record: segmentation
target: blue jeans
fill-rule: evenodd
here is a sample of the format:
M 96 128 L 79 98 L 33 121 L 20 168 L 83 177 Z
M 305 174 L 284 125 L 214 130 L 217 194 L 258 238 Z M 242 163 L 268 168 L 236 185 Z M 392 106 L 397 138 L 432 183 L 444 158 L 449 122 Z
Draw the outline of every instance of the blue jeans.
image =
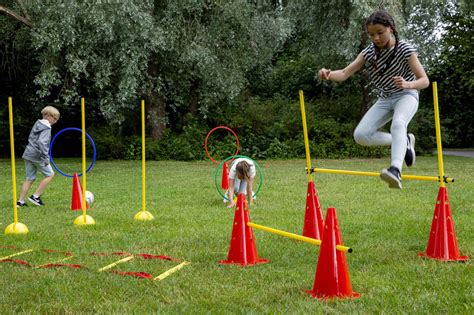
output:
M 375 145 L 391 145 L 391 165 L 397 167 L 401 172 L 407 147 L 407 126 L 417 111 L 419 102 L 418 94 L 417 90 L 404 90 L 385 98 L 379 98 L 373 106 L 366 113 L 359 123 L 354 132 L 354 138 L 357 143 L 368 146 Z M 390 133 L 378 130 L 390 121 L 392 121 Z

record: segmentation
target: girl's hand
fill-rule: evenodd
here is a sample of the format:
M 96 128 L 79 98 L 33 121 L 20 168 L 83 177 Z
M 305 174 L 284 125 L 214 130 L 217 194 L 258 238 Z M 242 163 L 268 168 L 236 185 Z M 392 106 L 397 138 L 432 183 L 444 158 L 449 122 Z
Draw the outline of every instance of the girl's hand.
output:
M 323 68 L 319 70 L 319 78 L 322 80 L 329 80 L 329 78 L 331 70 Z
M 393 78 L 395 86 L 402 89 L 410 89 L 411 87 L 411 83 L 406 81 L 400 76 L 394 76 Z
M 235 204 L 233 200 L 232 200 L 228 203 L 227 208 L 234 208 Z

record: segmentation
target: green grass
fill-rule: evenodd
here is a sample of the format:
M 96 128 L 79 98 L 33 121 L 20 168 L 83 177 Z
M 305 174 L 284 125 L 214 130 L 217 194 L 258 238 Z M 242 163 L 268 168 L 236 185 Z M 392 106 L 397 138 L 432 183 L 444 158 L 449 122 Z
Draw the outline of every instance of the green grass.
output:
M 405 181 L 403 191 L 391 190 L 377 178 L 324 174 L 314 176 L 323 212 L 329 207 L 336 207 L 344 244 L 355 249 L 347 258 L 353 289 L 362 295 L 360 299 L 322 302 L 305 295 L 303 290 L 312 288 L 319 249 L 313 246 L 255 230 L 259 257 L 270 259 L 270 263 L 246 268 L 218 265 L 218 261 L 227 258 L 234 211 L 226 209 L 214 186 L 215 167 L 209 162 L 147 161 L 147 208 L 156 218 L 150 222 L 137 222 L 132 219 L 141 207 L 141 161 L 98 161 L 88 176 L 87 188 L 95 194 L 95 202 L 89 214 L 96 220 L 96 226 L 78 227 L 72 224 L 79 213 L 70 210 L 72 180 L 58 175 L 48 188 L 43 198 L 47 206 L 41 208 L 30 205 L 19 212 L 20 221 L 28 226 L 30 233 L 25 236 L 1 235 L 0 257 L 29 248 L 71 251 L 75 256 L 67 262 L 80 264 L 87 268 L 76 270 L 67 268 L 35 269 L 11 263 L 0 263 L 0 313 L 179 313 L 472 313 L 474 307 L 473 294 L 474 222 L 473 218 L 474 192 L 474 159 L 459 157 L 445 157 L 446 175 L 454 177 L 457 182 L 447 185 L 460 252 L 472 258 L 466 263 L 447 263 L 419 258 L 416 253 L 425 251 L 438 191 L 438 183 Z M 307 183 L 304 160 L 260 161 L 264 175 L 262 188 L 250 216 L 253 222 L 299 234 L 303 229 Z M 172 256 L 192 263 L 162 281 L 138 279 L 95 270 L 121 258 L 116 256 L 89 256 L 93 252 L 114 252 L 119 251 Z M 13 222 L 10 160 L 1 160 L 0 230 Z M 376 171 L 386 166 L 387 159 L 355 160 L 321 160 L 313 167 Z M 145 271 L 155 276 L 174 266 L 177 262 L 154 260 L 146 261 L 137 258 L 114 269 L 124 271 Z M 413 168 L 405 171 L 409 174 L 436 176 L 438 171 L 436 157 L 420 157 Z M 61 254 L 37 251 L 16 257 L 35 265 L 61 259 Z M 24 177 L 23 161 L 17 160 L 18 188 Z M 75 160 L 60 160 L 61 165 L 74 164 Z

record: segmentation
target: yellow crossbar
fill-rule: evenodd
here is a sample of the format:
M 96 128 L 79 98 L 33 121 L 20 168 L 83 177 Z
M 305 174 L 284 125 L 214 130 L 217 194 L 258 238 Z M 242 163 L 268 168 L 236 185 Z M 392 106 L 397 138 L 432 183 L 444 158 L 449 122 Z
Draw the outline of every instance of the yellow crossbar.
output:
M 299 235 L 280 230 L 257 224 L 248 221 L 247 225 L 254 228 L 275 234 L 289 238 L 301 241 L 315 245 L 320 246 L 322 242 L 319 240 Z M 336 250 L 352 253 L 352 248 L 346 246 L 340 245 L 336 245 Z
M 134 256 L 132 255 L 127 257 L 126 257 L 117 261 L 113 263 L 103 267 L 98 270 L 98 272 L 101 272 L 110 269 L 115 266 L 121 263 L 126 262 L 134 258 Z
M 316 168 L 312 168 L 311 170 L 312 172 L 323 173 L 344 174 L 349 175 L 367 176 L 380 177 L 380 173 L 376 172 L 355 171 L 343 170 L 332 169 Z M 431 176 L 409 175 L 401 175 L 402 180 L 403 179 L 410 180 L 414 180 L 431 181 L 440 182 L 440 180 L 438 176 Z M 444 182 L 454 182 L 454 178 L 446 178 L 445 177 Z
M 175 272 L 181 269 L 185 266 L 190 264 L 190 262 L 188 262 L 184 261 L 178 265 L 166 271 L 153 279 L 154 280 L 162 280 L 170 275 Z
M 4 260 L 17 256 L 28 253 L 33 251 L 35 249 L 30 249 L 26 250 L 19 252 L 6 256 L 0 258 L 0 262 L 2 260 Z

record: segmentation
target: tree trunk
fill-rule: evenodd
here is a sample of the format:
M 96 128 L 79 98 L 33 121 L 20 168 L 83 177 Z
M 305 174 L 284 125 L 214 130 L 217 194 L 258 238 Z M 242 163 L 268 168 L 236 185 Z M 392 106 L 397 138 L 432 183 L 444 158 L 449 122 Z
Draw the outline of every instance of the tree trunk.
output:
M 200 85 L 198 81 L 196 79 L 192 84 L 190 90 L 190 94 L 191 96 L 189 106 L 189 112 L 194 116 L 196 113 L 197 112 L 200 95 L 199 90 Z
M 166 105 L 164 97 L 150 88 L 144 98 L 148 109 L 149 120 L 149 124 L 151 131 L 151 138 L 154 140 L 158 140 L 162 139 L 166 128 L 167 119 L 166 118 Z M 159 72 L 159 65 L 155 62 L 150 62 L 148 70 L 149 75 L 153 77 L 157 77 Z

